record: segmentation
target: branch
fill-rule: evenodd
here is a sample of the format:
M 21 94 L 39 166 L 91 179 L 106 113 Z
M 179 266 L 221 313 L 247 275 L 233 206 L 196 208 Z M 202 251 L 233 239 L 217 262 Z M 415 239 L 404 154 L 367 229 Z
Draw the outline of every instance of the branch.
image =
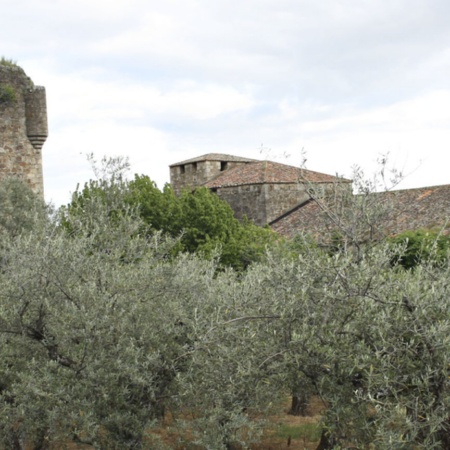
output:
M 265 319 L 279 319 L 282 317 L 279 315 L 266 315 L 262 316 L 247 316 L 235 318 L 225 322 L 219 324 L 215 326 L 210 328 L 205 334 L 203 338 L 203 340 L 205 339 L 207 335 L 216 329 L 220 326 L 227 325 L 237 322 L 243 321 L 247 321 Z

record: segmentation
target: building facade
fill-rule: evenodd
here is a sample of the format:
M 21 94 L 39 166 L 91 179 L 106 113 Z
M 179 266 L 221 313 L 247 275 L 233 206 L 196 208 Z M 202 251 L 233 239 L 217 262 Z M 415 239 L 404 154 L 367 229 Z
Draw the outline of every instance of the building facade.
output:
M 180 162 L 170 166 L 171 183 L 177 195 L 184 189 L 194 189 L 199 186 L 207 187 L 221 198 L 229 203 L 237 218 L 241 219 L 245 216 L 256 224 L 262 226 L 270 224 L 278 219 L 309 199 L 313 190 L 316 195 L 324 194 L 337 183 L 343 183 L 351 187 L 351 181 L 333 176 L 270 161 L 263 161 L 222 154 L 208 154 Z

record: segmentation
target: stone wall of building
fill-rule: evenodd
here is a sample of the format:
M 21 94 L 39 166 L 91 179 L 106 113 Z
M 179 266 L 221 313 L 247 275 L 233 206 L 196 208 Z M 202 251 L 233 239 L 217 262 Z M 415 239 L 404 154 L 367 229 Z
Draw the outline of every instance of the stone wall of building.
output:
M 170 166 L 171 174 L 171 182 L 177 196 L 183 188 L 194 189 L 198 186 L 206 186 L 229 204 L 233 210 L 236 218 L 241 219 L 245 216 L 259 226 L 264 226 L 273 222 L 301 205 L 312 197 L 317 198 L 334 189 L 336 182 L 345 183 L 351 189 L 350 180 L 343 180 L 329 175 L 298 168 L 274 162 L 253 160 L 224 154 L 208 154 L 177 163 Z
M 219 188 L 215 191 L 220 198 L 228 202 L 234 212 L 235 217 L 241 220 L 245 215 L 256 224 L 262 226 L 267 223 L 265 188 L 264 184 L 253 184 L 251 185 L 242 185 Z
M 310 196 L 307 191 L 311 187 L 303 183 L 294 183 L 292 184 L 265 184 L 266 208 L 266 223 L 269 223 L 296 206 L 310 198 Z
M 34 191 L 43 195 L 42 148 L 48 133 L 45 89 L 39 86 L 35 86 L 31 80 L 20 67 L 13 64 L 0 64 L 0 178 L 13 177 L 18 177 L 25 180 Z
M 172 186 L 176 195 L 179 195 L 184 188 L 193 189 L 198 186 L 200 186 L 222 173 L 223 171 L 231 169 L 239 165 L 247 164 L 245 162 L 210 160 L 204 160 L 202 161 L 197 161 L 176 165 L 170 167 L 170 178 Z
M 208 161 L 202 161 L 200 162 L 196 162 L 175 166 L 170 168 L 170 177 L 172 186 L 176 194 L 179 195 L 184 188 L 192 189 L 196 186 L 203 184 L 209 178 L 210 169 Z
M 229 203 L 237 218 L 242 219 L 245 215 L 257 225 L 262 226 L 266 225 L 311 197 L 307 190 L 311 187 L 302 183 L 274 183 L 272 184 L 266 183 L 264 184 L 258 184 L 224 187 L 218 188 L 216 192 L 219 197 Z

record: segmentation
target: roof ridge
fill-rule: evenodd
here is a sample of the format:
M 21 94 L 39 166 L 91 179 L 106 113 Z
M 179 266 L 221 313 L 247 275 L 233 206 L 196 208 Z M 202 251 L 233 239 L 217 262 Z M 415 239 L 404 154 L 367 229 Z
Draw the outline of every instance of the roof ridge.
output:
M 450 187 L 450 184 L 444 184 L 440 185 L 435 185 L 419 187 L 412 188 L 394 189 L 390 191 L 381 191 L 381 193 L 388 192 L 394 193 L 398 193 L 408 191 L 415 191 L 431 189 L 435 189 L 447 187 Z
M 238 162 L 246 162 L 250 163 L 260 161 L 255 159 L 237 156 L 228 154 L 216 153 L 208 153 L 203 155 L 192 158 L 175 163 L 170 165 L 169 167 L 172 167 L 191 163 L 205 161 L 217 161 Z
M 271 184 L 316 183 L 351 182 L 352 181 L 335 176 L 300 168 L 293 166 L 267 160 L 256 161 L 227 170 L 221 173 L 219 177 L 216 177 L 205 182 L 204 185 L 210 188 L 219 188 L 229 186 L 233 186 L 270 183 Z

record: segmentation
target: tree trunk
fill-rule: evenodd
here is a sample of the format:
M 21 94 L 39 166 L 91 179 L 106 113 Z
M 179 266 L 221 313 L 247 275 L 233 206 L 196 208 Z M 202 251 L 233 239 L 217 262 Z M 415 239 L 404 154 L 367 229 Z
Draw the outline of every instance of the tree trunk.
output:
M 39 434 L 39 436 L 35 438 L 33 446 L 33 450 L 47 450 L 50 448 L 50 444 L 47 435 L 47 430 L 42 430 Z
M 309 395 L 305 394 L 302 394 L 298 395 L 294 395 L 292 396 L 291 407 L 288 413 L 288 414 L 296 416 L 307 416 L 308 414 L 309 399 Z
M 332 450 L 338 443 L 337 439 L 334 438 L 330 433 L 325 430 L 322 431 L 322 432 L 320 441 L 316 450 Z
M 20 437 L 15 434 L 13 434 L 10 439 L 11 449 L 12 450 L 24 450 L 25 447 L 24 446 L 20 438 Z

